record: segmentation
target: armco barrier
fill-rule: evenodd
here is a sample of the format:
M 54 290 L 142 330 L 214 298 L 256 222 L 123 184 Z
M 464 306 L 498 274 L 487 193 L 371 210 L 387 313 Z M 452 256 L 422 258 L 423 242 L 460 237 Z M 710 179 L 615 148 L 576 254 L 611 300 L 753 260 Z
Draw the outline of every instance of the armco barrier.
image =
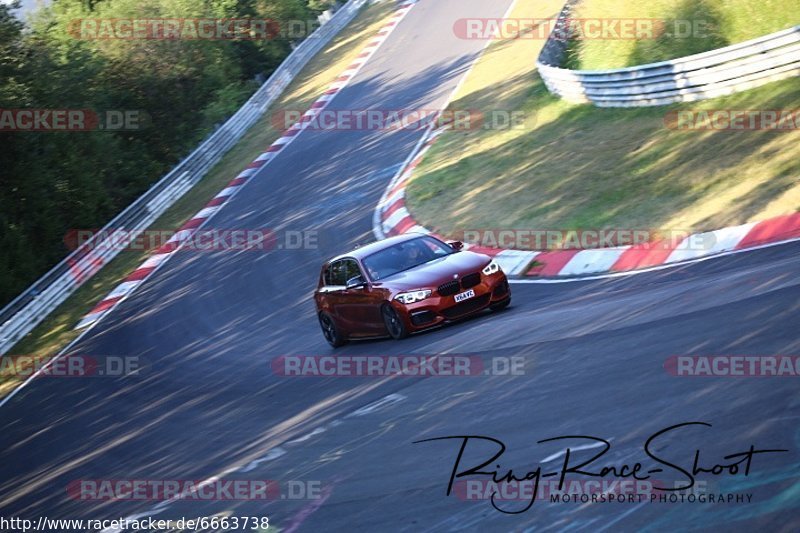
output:
M 330 20 L 301 42 L 245 104 L 197 148 L 171 171 L 97 233 L 100 237 L 90 240 L 53 268 L 0 311 L 0 355 L 6 353 L 15 343 L 43 320 L 59 305 L 101 268 L 112 260 L 124 246 L 104 246 L 113 230 L 127 230 L 133 236 L 144 230 L 198 182 L 238 141 L 280 95 L 303 67 L 349 23 L 368 0 L 351 0 L 334 14 Z
M 618 69 L 593 71 L 561 69 L 566 47 L 565 30 L 571 13 L 579 2 L 570 0 L 563 9 L 552 33 L 538 58 L 537 67 L 549 91 L 569 101 L 580 103 L 591 103 L 599 107 L 627 107 L 652 106 L 693 101 L 721 96 L 756 87 L 774 81 L 800 75 L 800 25 L 768 35 L 722 48 L 673 60 Z

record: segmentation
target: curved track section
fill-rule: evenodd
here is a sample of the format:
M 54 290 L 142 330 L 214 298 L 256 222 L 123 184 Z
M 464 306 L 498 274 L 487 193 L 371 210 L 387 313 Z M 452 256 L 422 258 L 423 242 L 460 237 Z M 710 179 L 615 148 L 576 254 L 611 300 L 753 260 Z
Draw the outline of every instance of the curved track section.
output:
M 319 230 L 319 249 L 258 253 L 182 253 L 159 271 L 70 350 L 75 354 L 140 356 L 147 365 L 136 379 L 35 379 L 0 410 L 0 507 L 4 516 L 98 518 L 139 515 L 169 518 L 205 516 L 222 512 L 243 516 L 264 516 L 286 531 L 413 531 L 562 529 L 671 528 L 782 529 L 797 521 L 798 403 L 796 379 L 676 379 L 662 368 L 668 357 L 683 354 L 799 354 L 800 244 L 795 243 L 628 278 L 542 286 L 515 286 L 513 308 L 395 342 L 375 341 L 350 344 L 345 354 L 369 355 L 461 353 L 482 357 L 522 357 L 525 373 L 515 376 L 383 379 L 278 377 L 270 369 L 280 355 L 332 355 L 318 328 L 310 295 L 321 261 L 342 249 L 371 240 L 371 213 L 389 180 L 423 132 L 305 132 L 216 215 L 215 227 Z M 713 431 L 695 431 L 663 443 L 671 450 L 689 446 L 713 455 L 758 445 L 790 448 L 782 457 L 760 457 L 751 476 L 719 479 L 720 490 L 753 492 L 754 503 L 728 506 L 649 504 L 587 506 L 542 504 L 521 515 L 498 514 L 487 501 L 471 502 L 444 494 L 456 451 L 452 446 L 415 446 L 412 441 L 444 435 L 481 434 L 503 439 L 510 451 L 503 462 L 519 470 L 548 458 L 534 441 L 563 434 L 594 434 L 613 441 L 609 460 L 620 462 L 640 458 L 643 440 L 668 425 L 695 420 L 713 423 Z M 511 1 L 421 0 L 351 84 L 329 103 L 329 109 L 435 108 L 443 103 L 479 53 L 483 43 L 455 39 L 450 28 L 458 17 L 501 17 Z M 67 495 L 69 482 L 82 479 L 207 479 L 213 476 L 235 479 L 319 480 L 324 488 L 319 500 L 181 502 L 77 501 Z

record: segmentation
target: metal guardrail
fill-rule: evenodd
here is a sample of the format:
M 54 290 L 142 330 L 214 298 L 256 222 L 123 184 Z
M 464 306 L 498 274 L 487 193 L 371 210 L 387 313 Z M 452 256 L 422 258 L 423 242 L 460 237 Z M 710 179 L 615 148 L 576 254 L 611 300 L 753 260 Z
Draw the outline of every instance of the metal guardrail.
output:
M 549 91 L 569 101 L 580 103 L 591 103 L 599 107 L 631 107 L 665 105 L 678 102 L 687 102 L 727 95 L 778 80 L 800 75 L 800 25 L 768 35 L 722 48 L 673 60 L 617 69 L 592 71 L 561 69 L 566 48 L 567 25 L 571 14 L 579 0 L 569 0 L 562 11 L 551 35 L 537 60 L 537 67 Z
M 198 147 L 167 174 L 84 244 L 59 263 L 0 311 L 0 355 L 4 354 L 20 339 L 35 327 L 100 269 L 111 261 L 124 247 L 125 240 L 117 241 L 115 231 L 124 232 L 130 240 L 143 231 L 206 175 L 209 170 L 232 148 L 280 95 L 303 67 L 349 23 L 368 0 L 350 0 L 325 23 L 300 43 L 244 105 Z

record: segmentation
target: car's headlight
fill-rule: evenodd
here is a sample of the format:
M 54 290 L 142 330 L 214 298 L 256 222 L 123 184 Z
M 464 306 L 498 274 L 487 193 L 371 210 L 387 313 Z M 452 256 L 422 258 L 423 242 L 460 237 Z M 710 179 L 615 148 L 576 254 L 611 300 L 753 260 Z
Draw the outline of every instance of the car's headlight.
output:
M 496 273 L 500 271 L 501 271 L 500 265 L 495 261 L 493 259 L 482 271 L 483 274 L 488 276 Z
M 404 293 L 399 294 L 394 298 L 404 304 L 411 304 L 416 302 L 421 301 L 427 298 L 432 294 L 432 290 L 421 290 Z

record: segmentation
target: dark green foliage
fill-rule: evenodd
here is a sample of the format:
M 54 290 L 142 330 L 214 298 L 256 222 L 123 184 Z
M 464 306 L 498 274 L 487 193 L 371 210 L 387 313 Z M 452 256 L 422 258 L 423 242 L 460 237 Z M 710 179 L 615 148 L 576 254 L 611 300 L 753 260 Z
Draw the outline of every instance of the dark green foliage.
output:
M 156 181 L 250 97 L 257 86 L 256 76 L 266 79 L 292 49 L 289 38 L 247 41 L 80 40 L 69 33 L 72 21 L 83 18 L 202 18 L 265 18 L 273 20 L 315 20 L 318 13 L 331 3 L 318 0 L 58 0 L 24 26 L 9 12 L 9 6 L 0 3 L 0 109 L 47 109 L 140 110 L 148 117 L 142 129 L 130 131 L 48 132 L 0 132 L 0 306 L 4 305 L 68 253 L 63 237 L 70 228 L 100 228 Z

